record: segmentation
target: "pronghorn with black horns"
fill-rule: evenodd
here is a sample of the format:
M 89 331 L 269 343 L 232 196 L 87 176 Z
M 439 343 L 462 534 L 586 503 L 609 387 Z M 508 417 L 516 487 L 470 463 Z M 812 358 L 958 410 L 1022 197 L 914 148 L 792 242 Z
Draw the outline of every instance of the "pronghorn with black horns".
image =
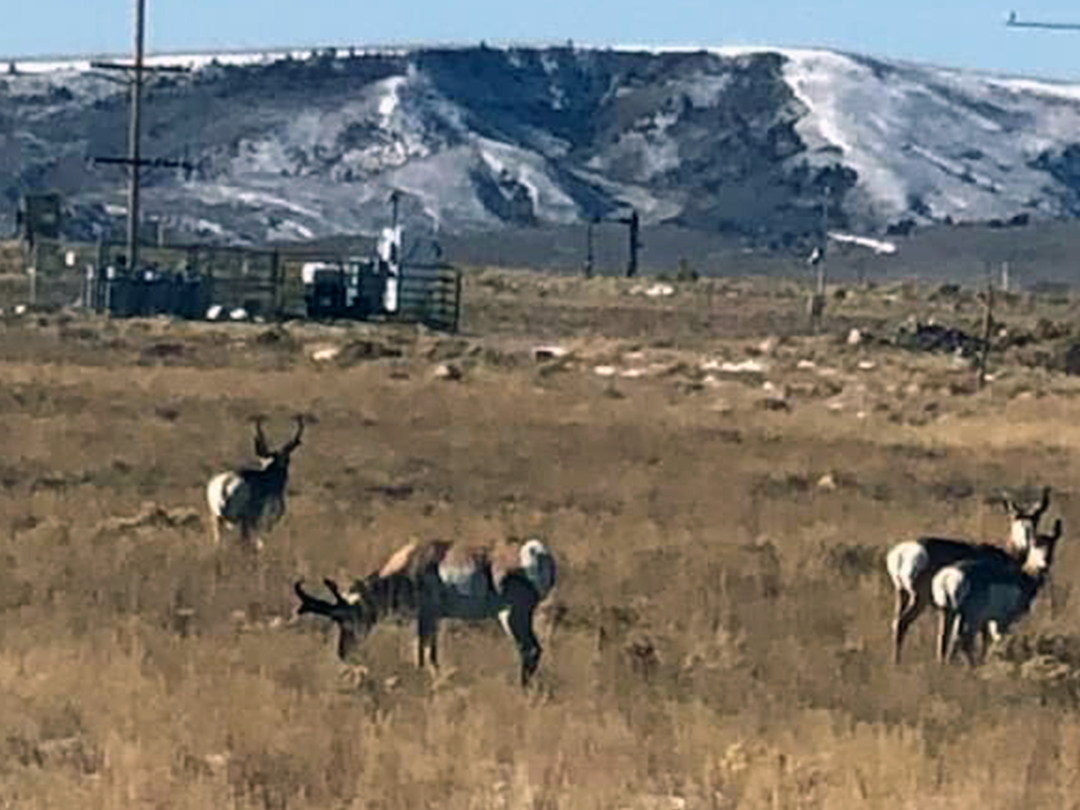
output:
M 938 659 L 943 664 L 952 660 L 958 643 L 971 667 L 976 665 L 975 636 L 980 635 L 983 641 L 982 655 L 984 659 L 991 644 L 997 642 L 1014 623 L 1028 613 L 1036 597 L 1049 578 L 1057 544 L 1062 534 L 1062 520 L 1058 518 L 1050 535 L 1037 534 L 1029 546 L 1021 564 L 1011 560 L 1002 561 L 994 557 L 966 559 L 943 568 L 933 577 L 931 590 L 934 604 L 940 612 Z
M 898 543 L 889 550 L 886 557 L 886 569 L 897 595 L 893 625 L 894 663 L 900 663 L 902 644 L 911 625 L 931 603 L 931 584 L 934 577 L 942 568 L 967 559 L 986 559 L 1014 565 L 1022 564 L 1037 535 L 1039 521 L 1049 505 L 1050 487 L 1043 487 L 1038 503 L 1033 507 L 1024 509 L 1007 496 L 1002 498 L 1011 520 L 1010 533 L 1005 546 L 936 537 L 923 537 L 916 540 Z
M 431 667 L 438 669 L 437 637 L 440 619 L 478 620 L 497 619 L 516 645 L 521 663 L 520 682 L 526 687 L 538 667 L 542 650 L 533 628 L 534 611 L 556 585 L 556 560 L 544 542 L 532 537 L 524 542 L 511 540 L 488 547 L 473 547 L 442 541 L 407 544 L 396 551 L 378 571 L 355 583 L 345 594 L 332 579 L 323 580 L 334 599 L 333 603 L 308 594 L 299 580 L 293 587 L 300 602 L 298 614 L 311 613 L 332 619 L 339 627 L 338 656 L 346 661 L 379 620 L 391 615 L 415 616 L 417 623 L 417 666 L 424 668 L 426 655 Z
M 254 451 L 260 463 L 259 468 L 245 468 L 219 473 L 212 477 L 207 486 L 206 493 L 211 516 L 213 542 L 220 545 L 222 529 L 226 524 L 238 527 L 242 544 L 251 548 L 254 532 L 270 530 L 285 513 L 290 456 L 300 446 L 304 427 L 303 415 L 295 415 L 296 428 L 293 437 L 276 451 L 270 450 L 262 429 L 263 417 L 255 417 Z M 257 550 L 262 547 L 262 540 L 255 538 L 253 547 Z

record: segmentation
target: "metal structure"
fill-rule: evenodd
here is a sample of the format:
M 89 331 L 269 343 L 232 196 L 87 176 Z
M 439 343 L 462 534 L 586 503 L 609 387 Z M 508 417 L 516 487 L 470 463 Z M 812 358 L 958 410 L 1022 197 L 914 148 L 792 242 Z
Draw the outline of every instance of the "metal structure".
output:
M 1026 28 L 1031 28 L 1055 30 L 1080 30 L 1080 23 L 1070 23 L 1039 21 L 1027 21 L 1018 19 L 1016 11 L 1011 11 L 1009 17 L 1005 23 L 1007 27 Z
M 626 273 L 626 278 L 631 278 L 637 275 L 639 267 L 639 254 L 642 244 L 640 237 L 640 219 L 636 209 L 631 209 L 629 215 L 609 218 L 592 217 L 586 221 L 586 255 L 583 268 L 585 277 L 592 277 L 595 267 L 594 238 L 594 230 L 595 226 L 606 223 L 620 224 L 628 226 L 628 255 Z

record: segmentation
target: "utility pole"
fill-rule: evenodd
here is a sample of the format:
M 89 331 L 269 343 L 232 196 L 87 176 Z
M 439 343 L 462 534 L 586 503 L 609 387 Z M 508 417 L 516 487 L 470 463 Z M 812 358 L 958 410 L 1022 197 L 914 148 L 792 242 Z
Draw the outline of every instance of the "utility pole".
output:
M 810 257 L 809 262 L 816 270 L 816 280 L 815 289 L 809 298 L 807 304 L 807 312 L 812 331 L 816 334 L 820 329 L 824 316 L 826 301 L 826 258 L 828 238 L 828 222 L 830 187 L 825 185 L 822 192 L 820 238 L 819 243 Z
M 139 266 L 138 260 L 140 212 L 141 108 L 143 77 L 145 14 L 145 0 L 136 0 L 135 41 L 134 68 L 131 89 L 131 101 L 129 123 L 129 141 L 130 181 L 128 197 L 128 225 L 127 230 L 129 269 L 137 273 Z
M 816 293 L 820 296 L 825 296 L 826 278 L 826 261 L 828 238 L 828 230 L 830 187 L 825 185 L 823 190 L 821 208 L 821 237 L 819 246 L 820 250 L 820 260 L 817 265 L 817 272 Z
M 143 74 L 149 69 L 144 66 L 145 0 L 135 0 L 134 51 L 134 60 L 132 65 L 107 62 L 90 62 L 93 69 L 132 71 L 129 119 L 128 158 L 106 157 L 94 157 L 94 163 L 124 164 L 130 167 L 127 214 L 127 255 L 128 267 L 133 271 L 138 269 L 141 177 L 140 169 L 144 166 L 153 166 L 192 169 L 187 161 L 175 161 L 159 159 L 147 161 L 141 157 L 141 117 Z M 155 71 L 188 72 L 186 67 L 163 67 L 150 69 Z

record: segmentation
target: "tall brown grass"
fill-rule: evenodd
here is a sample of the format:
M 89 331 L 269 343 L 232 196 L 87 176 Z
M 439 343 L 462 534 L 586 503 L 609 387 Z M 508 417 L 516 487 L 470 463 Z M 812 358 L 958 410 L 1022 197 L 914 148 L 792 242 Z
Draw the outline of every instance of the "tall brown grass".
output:
M 39 808 L 580 808 L 1074 807 L 1080 738 L 1071 673 L 1051 682 L 1021 678 L 999 661 L 977 674 L 932 663 L 932 620 L 916 628 L 904 667 L 888 662 L 891 597 L 880 559 L 889 542 L 930 530 L 988 538 L 1002 535 L 1006 518 L 985 500 L 1001 485 L 1051 484 L 1067 530 L 1080 519 L 1071 490 L 1076 399 L 1056 394 L 1026 406 L 983 395 L 946 401 L 949 419 L 914 428 L 875 412 L 862 419 L 809 402 L 779 414 L 741 405 L 720 411 L 710 390 L 679 387 L 671 376 L 609 383 L 580 368 L 542 375 L 513 341 L 490 340 L 459 383 L 431 378 L 425 335 L 400 336 L 404 356 L 333 369 L 312 365 L 296 343 L 257 344 L 258 328 L 238 330 L 86 323 L 62 340 L 50 325 L 9 326 L 0 375 L 0 807 Z M 546 649 L 537 690 L 524 694 L 516 687 L 513 647 L 497 628 L 447 627 L 439 678 L 413 670 L 411 626 L 382 626 L 364 647 L 363 669 L 344 670 L 334 658 L 331 628 L 293 619 L 292 580 L 363 574 L 410 538 L 441 536 L 477 543 L 540 532 L 559 554 L 562 580 L 541 623 Z M 202 488 L 210 473 L 249 458 L 251 413 L 270 414 L 269 431 L 284 430 L 296 410 L 314 417 L 293 465 L 288 518 L 269 536 L 259 564 L 230 547 L 209 547 Z M 1024 631 L 1068 633 L 1080 617 L 1070 591 L 1080 566 L 1067 535 L 1060 555 L 1054 615 L 1040 602 Z M 943 372 L 923 359 L 888 356 L 890 380 Z M 742 346 L 699 334 L 695 345 L 723 355 Z M 148 356 L 145 349 L 165 339 L 184 346 L 177 355 Z M 818 342 L 817 358 L 840 363 L 844 357 Z

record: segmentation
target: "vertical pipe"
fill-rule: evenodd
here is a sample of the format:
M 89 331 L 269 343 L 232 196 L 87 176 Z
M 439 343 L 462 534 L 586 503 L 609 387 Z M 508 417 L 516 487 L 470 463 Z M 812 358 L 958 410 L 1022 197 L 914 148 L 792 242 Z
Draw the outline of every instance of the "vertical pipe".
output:
M 593 222 L 591 218 L 587 223 L 586 240 L 586 259 L 584 273 L 586 278 L 591 278 L 594 270 L 594 254 L 593 231 Z

